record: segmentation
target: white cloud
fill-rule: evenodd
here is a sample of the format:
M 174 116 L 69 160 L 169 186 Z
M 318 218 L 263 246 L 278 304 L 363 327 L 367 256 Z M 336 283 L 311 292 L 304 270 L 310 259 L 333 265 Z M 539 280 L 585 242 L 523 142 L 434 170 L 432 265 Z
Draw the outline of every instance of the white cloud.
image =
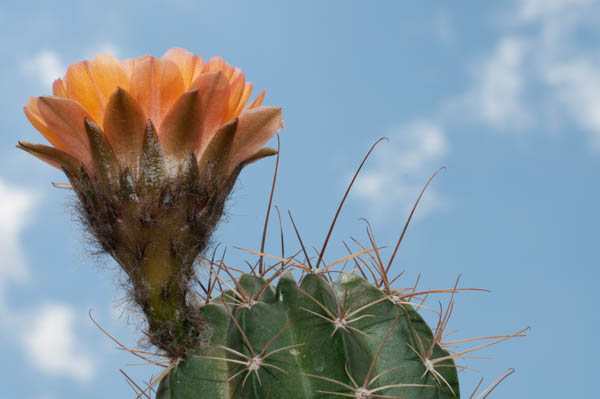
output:
M 472 70 L 472 83 L 463 94 L 448 100 L 443 108 L 443 114 L 447 123 L 474 122 L 505 131 L 523 131 L 534 127 L 540 131 L 557 132 L 570 125 L 589 135 L 591 148 L 600 152 L 600 53 L 587 40 L 600 36 L 600 0 L 520 0 L 503 27 L 503 31 L 490 52 Z
M 45 305 L 32 313 L 28 310 L 10 308 L 5 300 L 5 288 L 11 283 L 25 283 L 31 278 L 21 239 L 22 232 L 31 220 L 38 197 L 35 193 L 7 183 L 0 178 L 0 253 L 3 257 L 0 261 L 0 327 L 7 336 L 21 344 L 33 365 L 49 375 L 68 376 L 81 381 L 89 380 L 95 370 L 90 357 L 83 353 L 74 330 L 74 313 L 71 307 L 64 305 Z
M 521 0 L 517 13 L 517 17 L 519 20 L 527 22 L 537 20 L 541 18 L 547 17 L 550 15 L 559 13 L 566 8 L 572 8 L 570 7 L 590 4 L 594 0 Z
M 512 11 L 498 39 L 471 70 L 471 83 L 462 94 L 449 99 L 442 104 L 438 118 L 442 121 L 439 125 L 427 121 L 415 122 L 395 129 L 390 136 L 390 143 L 380 145 L 375 153 L 374 166 L 366 169 L 356 184 L 356 195 L 371 203 L 374 216 L 390 215 L 390 210 L 402 209 L 405 213 L 411 207 L 423 184 L 432 172 L 442 165 L 448 147 L 445 131 L 461 123 L 475 123 L 505 131 L 522 131 L 534 127 L 541 131 L 554 131 L 557 126 L 564 126 L 562 118 L 589 134 L 592 149 L 600 151 L 600 54 L 594 46 L 595 41 L 587 42 L 581 39 L 600 37 L 600 0 L 520 0 Z M 434 187 L 430 187 L 419 209 L 421 215 L 446 204 L 444 198 L 437 194 Z M 449 19 L 442 13 L 433 21 L 435 31 L 441 41 L 452 33 Z
M 589 59 L 578 59 L 561 64 L 553 65 L 548 67 L 545 76 L 546 81 L 555 91 L 556 100 L 564 104 L 566 110 L 572 117 L 577 124 L 584 130 L 590 133 L 591 139 L 591 145 L 593 149 L 600 150 L 600 65 L 594 65 Z
M 24 229 L 30 221 L 34 207 L 37 201 L 35 193 L 23 189 L 6 183 L 0 178 L 0 253 L 3 257 L 0 261 L 0 310 L 2 310 L 3 294 L 3 287 L 6 282 L 21 282 L 26 281 L 29 275 L 26 259 L 21 242 L 21 235 Z
M 600 26 L 597 22 L 600 15 L 600 2 L 585 0 L 555 0 L 544 2 L 522 1 L 519 16 L 528 15 L 533 16 L 529 20 L 521 18 L 522 25 L 532 30 L 531 39 L 535 62 L 531 72 L 531 79 L 546 91 L 538 100 L 540 109 L 552 109 L 551 119 L 542 114 L 541 119 L 558 121 L 559 125 L 566 126 L 565 121 L 573 125 L 590 137 L 589 143 L 592 150 L 600 151 L 600 55 L 593 46 L 585 43 L 585 38 L 600 35 Z M 532 21 L 536 21 L 536 25 L 532 25 Z
M 450 109 L 453 114 L 481 121 L 498 129 L 521 129 L 531 124 L 531 118 L 522 98 L 525 84 L 525 60 L 528 48 L 527 42 L 520 37 L 505 37 L 499 42 L 491 55 L 473 69 L 474 83 L 466 94 L 451 102 Z
M 54 80 L 63 76 L 66 69 L 64 66 L 58 53 L 52 50 L 42 50 L 31 58 L 26 60 L 21 63 L 21 71 L 27 76 L 35 77 L 41 85 L 46 89 L 50 89 Z
M 430 121 L 420 120 L 406 125 L 393 128 L 389 135 L 389 142 L 381 143 L 375 151 L 374 158 L 370 163 L 372 167 L 368 163 L 365 170 L 358 178 L 354 189 L 357 196 L 369 202 L 371 206 L 371 212 L 375 218 L 380 218 L 391 213 L 398 214 L 400 218 L 405 217 L 415 201 L 420 191 L 430 175 L 442 165 L 442 161 L 448 150 L 446 135 L 441 127 Z M 422 216 L 442 206 L 445 202 L 431 186 L 419 207 L 418 215 Z M 402 215 L 397 210 L 403 210 Z
M 83 349 L 75 334 L 74 325 L 74 312 L 72 308 L 63 304 L 48 304 L 41 307 L 32 319 L 29 327 L 23 336 L 23 344 L 31 363 L 45 373 L 52 376 L 63 376 L 70 377 L 83 382 L 90 380 L 94 374 L 95 368 L 93 360 Z

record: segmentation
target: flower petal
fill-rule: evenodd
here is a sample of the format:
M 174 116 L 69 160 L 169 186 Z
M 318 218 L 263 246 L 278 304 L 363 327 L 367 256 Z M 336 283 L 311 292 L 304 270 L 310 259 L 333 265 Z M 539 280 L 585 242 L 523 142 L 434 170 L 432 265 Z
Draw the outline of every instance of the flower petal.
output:
M 233 70 L 222 57 L 216 56 L 210 59 L 206 64 L 205 68 L 205 72 L 222 72 L 225 77 L 229 80 L 232 76 Z
M 137 167 L 139 158 L 141 154 L 147 118 L 133 96 L 126 90 L 118 87 L 116 91 L 113 93 L 108 102 L 103 125 L 105 134 L 112 145 L 117 156 L 122 164 L 129 168 L 133 176 L 137 176 Z
M 227 112 L 225 118 L 226 121 L 230 120 L 236 117 L 235 111 L 236 111 L 244 93 L 245 83 L 245 78 L 244 74 L 240 74 L 230 85 L 230 95 L 228 103 L 228 107 Z
M 54 81 L 52 86 L 53 94 L 54 96 L 66 98 L 67 97 L 66 93 L 66 89 L 63 80 L 59 78 Z
M 184 91 L 184 84 L 181 73 L 177 64 L 168 59 L 160 60 L 154 57 L 148 57 L 137 63 L 131 77 L 131 93 L 145 112 L 146 116 L 152 121 L 155 126 L 160 126 L 161 122 L 163 118 Z
M 264 88 L 261 92 L 253 102 L 248 105 L 247 109 L 250 109 L 255 108 L 261 106 L 264 100 L 265 94 L 266 94 L 266 90 Z
M 90 61 L 89 66 L 93 81 L 98 91 L 103 107 L 105 107 L 108 102 L 110 97 L 114 92 L 117 86 L 129 91 L 130 82 L 129 77 L 121 65 L 119 61 L 110 55 L 103 53 L 105 54 L 100 54 Z M 103 117 L 95 120 L 103 121 Z
M 170 60 L 176 64 L 177 64 L 181 72 L 184 84 L 186 90 L 189 89 L 194 80 L 201 74 L 204 67 L 204 62 L 201 57 L 181 48 L 176 47 L 169 50 L 162 58 Z
M 215 56 L 208 61 L 205 66 L 204 72 L 221 72 L 227 79 L 231 83 L 237 79 L 242 73 L 241 69 L 231 66 L 222 58 L 218 56 Z
M 225 122 L 225 113 L 227 109 L 230 90 L 229 84 L 221 72 L 215 73 L 204 73 L 200 75 L 192 85 L 192 87 L 198 90 L 198 95 L 197 100 L 194 105 L 194 123 L 186 134 L 193 139 L 189 142 L 194 145 L 192 148 L 199 157 L 221 125 Z M 159 130 L 161 139 L 167 145 L 167 141 L 171 140 L 169 137 L 175 129 L 173 125 L 175 119 L 170 119 L 169 124 L 165 123 Z
M 175 176 L 179 171 L 179 167 L 183 165 L 189 154 L 198 142 L 202 133 L 202 113 L 197 111 L 200 107 L 199 89 L 193 89 L 184 93 L 175 104 L 165 118 L 159 130 L 159 136 L 161 139 L 168 173 Z
M 90 62 L 85 61 L 71 64 L 67 70 L 65 78 L 66 93 L 69 98 L 76 101 L 84 107 L 95 120 L 103 121 L 103 109 L 104 105 L 93 79 L 90 69 Z
M 56 147 L 64 150 L 66 147 L 62 141 L 53 133 L 51 131 L 42 117 L 39 110 L 38 103 L 38 98 L 30 97 L 28 102 L 24 109 L 26 116 L 32 125 L 47 139 L 49 143 Z
M 38 102 L 39 111 L 42 117 L 49 129 L 64 145 L 64 149 L 81 160 L 86 165 L 91 165 L 91 155 L 84 123 L 85 118 L 91 119 L 90 115 L 80 104 L 75 101 L 58 97 L 39 97 Z
M 218 183 L 225 184 L 228 178 L 222 178 L 223 173 L 228 166 L 228 162 L 238 125 L 238 120 L 237 118 L 223 125 L 213 137 L 198 162 L 199 173 L 202 180 L 208 183 Z
M 135 69 L 136 60 L 132 59 L 126 59 L 124 60 L 120 60 L 119 62 L 122 68 L 129 80 L 130 82 L 134 67 Z
M 241 97 L 238 103 L 237 107 L 233 112 L 233 117 L 236 117 L 240 115 L 244 108 L 248 100 L 251 95 L 253 87 L 252 83 L 245 82 L 244 89 Z
M 282 111 L 279 107 L 261 106 L 244 112 L 239 117 L 238 127 L 233 145 L 227 170 L 227 177 L 241 164 L 256 154 L 278 131 L 284 127 L 281 117 Z

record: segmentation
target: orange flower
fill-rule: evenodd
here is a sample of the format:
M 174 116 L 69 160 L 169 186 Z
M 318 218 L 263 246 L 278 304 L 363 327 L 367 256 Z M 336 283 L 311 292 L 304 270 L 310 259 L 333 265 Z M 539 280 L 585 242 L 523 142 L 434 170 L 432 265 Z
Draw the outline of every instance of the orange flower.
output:
M 31 98 L 25 108 L 27 118 L 53 146 L 19 142 L 19 147 L 65 172 L 78 199 L 81 219 L 100 247 L 117 261 L 129 278 L 132 298 L 148 318 L 147 338 L 173 359 L 185 357 L 204 344 L 207 333 L 200 314 L 191 299 L 196 260 L 205 250 L 212 234 L 223 213 L 225 202 L 243 165 L 277 152 L 263 146 L 283 125 L 280 108 L 262 106 L 264 91 L 248 105 L 252 89 L 241 70 L 230 66 L 220 58 L 214 58 L 205 63 L 201 58 L 181 49 L 173 48 L 159 59 L 150 56 L 121 61 L 105 54 L 69 66 L 65 78 L 54 81 L 53 96 Z
M 213 138 L 227 123 L 235 123 L 235 128 L 223 170 L 223 178 L 230 176 L 238 166 L 248 161 L 273 154 L 272 150 L 261 150 L 265 143 L 283 126 L 280 108 L 262 106 L 265 92 L 261 92 L 255 100 L 247 104 L 253 88 L 239 68 L 229 66 L 221 57 L 215 57 L 206 62 L 200 57 L 180 48 L 173 48 L 160 58 L 148 56 L 120 61 L 107 54 L 100 54 L 91 60 L 72 64 L 63 79 L 56 80 L 53 85 L 53 96 L 31 98 L 24 108 L 27 118 L 55 148 L 20 142 L 20 147 L 56 167 L 64 169 L 79 163 L 92 173 L 95 169 L 88 125 L 96 127 L 108 141 L 122 169 L 127 168 L 137 176 L 146 125 L 150 120 L 160 142 L 169 174 L 173 175 L 193 152 L 197 160 L 201 160 Z

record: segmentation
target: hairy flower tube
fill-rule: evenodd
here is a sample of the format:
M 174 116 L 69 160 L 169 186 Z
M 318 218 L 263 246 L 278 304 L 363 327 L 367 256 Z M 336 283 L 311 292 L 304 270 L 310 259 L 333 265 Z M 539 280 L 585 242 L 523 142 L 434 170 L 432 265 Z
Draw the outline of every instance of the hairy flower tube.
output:
M 217 57 L 207 61 L 182 49 L 173 48 L 160 58 L 148 56 L 120 61 L 106 54 L 69 66 L 65 77 L 53 83 L 53 96 L 31 97 L 24 109 L 29 120 L 52 146 L 19 142 L 19 148 L 64 171 L 79 200 L 82 219 L 102 249 L 112 256 L 128 276 L 131 297 L 147 316 L 149 341 L 174 359 L 183 357 L 206 342 L 208 333 L 191 300 L 191 287 L 195 274 L 194 262 L 207 247 L 211 235 L 222 215 L 225 202 L 241 169 L 249 163 L 277 152 L 263 146 L 283 127 L 280 108 L 263 106 L 264 91 L 249 104 L 252 88 L 241 71 Z

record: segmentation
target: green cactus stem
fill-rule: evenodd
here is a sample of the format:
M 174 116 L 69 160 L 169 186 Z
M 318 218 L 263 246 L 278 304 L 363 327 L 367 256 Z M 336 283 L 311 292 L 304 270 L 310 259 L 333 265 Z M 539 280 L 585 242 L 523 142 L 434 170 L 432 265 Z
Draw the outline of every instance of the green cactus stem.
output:
M 201 308 L 202 317 L 213 332 L 211 344 L 181 362 L 161 381 L 156 399 L 238 398 L 257 399 L 269 398 L 304 399 L 342 397 L 361 398 L 449 399 L 459 397 L 457 372 L 451 355 L 440 346 L 431 330 L 411 305 L 399 302 L 356 274 L 347 274 L 332 283 L 320 274 L 306 274 L 299 286 L 289 272 L 280 278 L 276 287 L 269 286 L 265 279 L 243 274 L 234 290 L 227 291 Z

